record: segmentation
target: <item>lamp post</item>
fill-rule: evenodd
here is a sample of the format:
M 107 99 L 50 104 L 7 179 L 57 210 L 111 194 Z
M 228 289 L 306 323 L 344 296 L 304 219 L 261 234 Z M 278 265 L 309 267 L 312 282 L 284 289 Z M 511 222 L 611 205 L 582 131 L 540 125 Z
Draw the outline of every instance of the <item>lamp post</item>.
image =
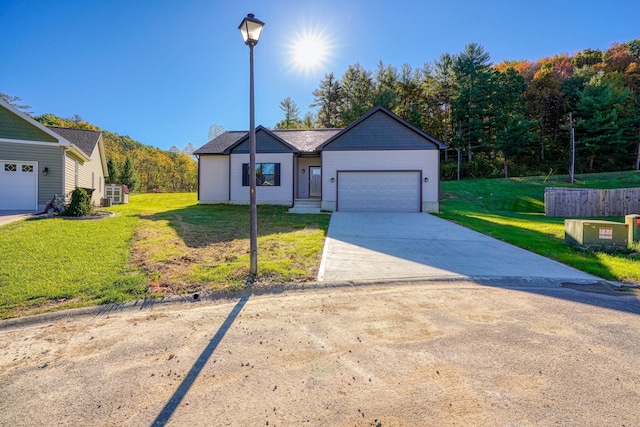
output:
M 255 129 L 254 106 L 254 58 L 253 54 L 255 45 L 258 43 L 264 24 L 262 21 L 255 19 L 254 14 L 248 14 L 238 27 L 245 43 L 250 48 L 250 128 L 249 135 L 250 139 L 249 156 L 249 179 L 250 193 L 249 197 L 250 213 L 250 274 L 249 281 L 254 282 L 257 276 L 257 212 L 256 189 L 256 140 Z

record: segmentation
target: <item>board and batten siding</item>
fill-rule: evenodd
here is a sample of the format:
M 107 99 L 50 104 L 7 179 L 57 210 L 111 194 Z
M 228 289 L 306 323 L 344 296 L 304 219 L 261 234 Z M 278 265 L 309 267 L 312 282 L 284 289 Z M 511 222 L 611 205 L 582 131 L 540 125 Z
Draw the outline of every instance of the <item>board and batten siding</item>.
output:
M 422 212 L 439 212 L 439 150 L 403 150 L 393 151 L 389 150 L 377 151 L 322 151 L 322 210 L 336 211 L 337 191 L 337 171 L 421 171 L 422 175 L 421 189 L 422 201 Z M 333 177 L 334 182 L 330 182 Z M 425 177 L 428 181 L 424 182 Z
M 256 153 L 256 163 L 280 163 L 280 186 L 258 186 L 256 189 L 256 199 L 258 204 L 262 204 L 285 205 L 289 206 L 293 205 L 293 153 Z M 230 161 L 231 172 L 230 177 L 230 202 L 236 204 L 249 204 L 249 186 L 242 186 L 242 163 L 249 163 L 249 154 L 230 154 Z
M 64 192 L 62 186 L 62 177 L 63 171 L 62 162 L 63 150 L 56 143 L 51 145 L 41 144 L 29 144 L 15 143 L 0 141 L 0 160 L 10 160 L 28 162 L 37 162 L 38 184 L 38 209 L 43 209 L 47 201 L 52 199 L 53 195 L 61 196 Z M 49 168 L 47 176 L 42 175 L 45 167 Z
M 229 155 L 201 155 L 199 158 L 199 203 L 204 204 L 229 203 L 230 199 L 229 194 Z

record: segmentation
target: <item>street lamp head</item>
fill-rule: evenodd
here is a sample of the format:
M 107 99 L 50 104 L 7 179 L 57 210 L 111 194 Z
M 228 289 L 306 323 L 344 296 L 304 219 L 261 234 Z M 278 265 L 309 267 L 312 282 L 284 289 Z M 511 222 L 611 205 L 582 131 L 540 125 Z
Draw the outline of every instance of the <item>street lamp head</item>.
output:
M 262 30 L 265 24 L 261 21 L 255 18 L 253 14 L 248 14 L 241 23 L 238 28 L 242 35 L 244 41 L 246 45 L 254 46 L 258 43 Z

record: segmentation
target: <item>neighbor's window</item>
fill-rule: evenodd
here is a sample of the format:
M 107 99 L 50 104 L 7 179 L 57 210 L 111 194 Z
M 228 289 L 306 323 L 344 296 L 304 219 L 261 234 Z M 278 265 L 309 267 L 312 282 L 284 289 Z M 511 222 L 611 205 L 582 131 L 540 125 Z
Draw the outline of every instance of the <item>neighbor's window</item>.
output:
M 280 163 L 256 163 L 256 186 L 280 186 Z M 249 163 L 242 165 L 243 186 L 249 186 Z

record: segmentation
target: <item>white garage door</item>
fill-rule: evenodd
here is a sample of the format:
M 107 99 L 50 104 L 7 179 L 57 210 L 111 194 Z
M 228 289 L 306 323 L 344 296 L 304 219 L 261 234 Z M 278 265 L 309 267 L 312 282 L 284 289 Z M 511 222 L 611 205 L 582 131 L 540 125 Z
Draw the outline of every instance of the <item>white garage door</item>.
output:
M 0 210 L 37 210 L 37 164 L 29 162 L 0 161 Z
M 357 212 L 367 211 L 380 212 L 420 212 L 420 171 L 369 171 L 367 172 L 338 172 L 338 201 L 337 210 Z

